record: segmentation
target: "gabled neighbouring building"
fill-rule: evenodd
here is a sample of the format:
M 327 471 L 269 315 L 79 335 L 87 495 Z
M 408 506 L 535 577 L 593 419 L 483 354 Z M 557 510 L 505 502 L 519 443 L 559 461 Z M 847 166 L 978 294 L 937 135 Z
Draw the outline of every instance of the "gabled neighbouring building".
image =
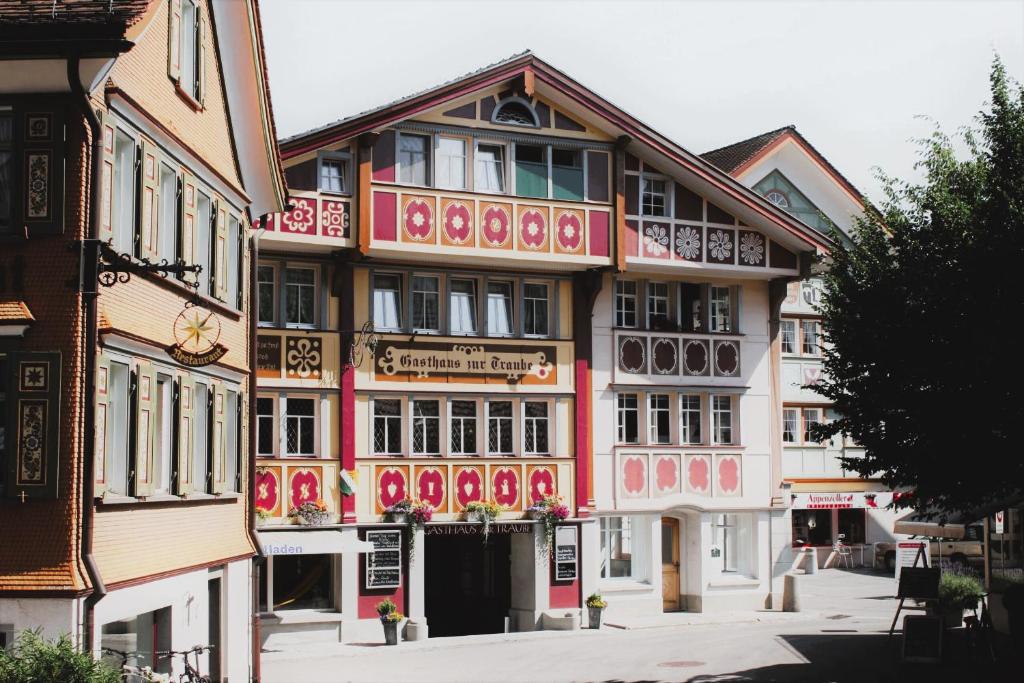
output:
M 0 549 L 0 647 L 24 629 L 40 628 L 48 638 L 67 633 L 85 650 L 100 655 L 107 648 L 131 653 L 128 661 L 179 674 L 183 663 L 155 657 L 155 651 L 209 645 L 200 666 L 216 680 L 249 680 L 253 670 L 251 574 L 256 547 L 251 525 L 248 413 L 250 361 L 250 224 L 262 214 L 283 210 L 285 195 L 270 107 L 257 2 L 200 0 L 26 1 L 0 2 Z

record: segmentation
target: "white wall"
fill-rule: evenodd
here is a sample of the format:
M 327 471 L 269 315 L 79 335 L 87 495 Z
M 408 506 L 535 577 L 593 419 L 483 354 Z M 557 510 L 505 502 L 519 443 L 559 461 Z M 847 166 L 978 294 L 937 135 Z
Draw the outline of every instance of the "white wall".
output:
M 12 632 L 15 636 L 23 630 L 41 628 L 44 637 L 51 639 L 70 634 L 76 643 L 81 631 L 82 599 L 18 598 L 0 599 L 0 629 Z

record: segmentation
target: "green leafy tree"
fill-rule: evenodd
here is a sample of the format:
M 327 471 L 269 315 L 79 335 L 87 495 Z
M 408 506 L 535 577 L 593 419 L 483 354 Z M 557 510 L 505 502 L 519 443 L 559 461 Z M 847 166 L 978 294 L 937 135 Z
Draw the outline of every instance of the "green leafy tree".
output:
M 864 458 L 845 458 L 843 466 L 864 476 L 878 476 L 891 488 L 910 488 L 914 505 L 947 511 L 967 510 L 1024 490 L 1024 451 L 1021 442 L 1024 414 L 1024 362 L 1021 329 L 1024 322 L 1024 90 L 1011 80 L 997 57 L 991 71 L 991 104 L 978 115 L 976 127 L 961 129 L 954 140 L 938 130 L 920 144 L 921 183 L 910 183 L 883 176 L 885 202 L 856 223 L 852 241 L 838 243 L 824 281 L 822 304 L 826 377 L 816 390 L 834 402 L 839 419 L 816 430 L 820 438 L 846 433 L 865 448 Z
M 44 639 L 38 631 L 27 630 L 20 634 L 13 648 L 9 651 L 0 650 L 0 683 L 52 683 L 58 681 L 62 683 L 119 683 L 122 679 L 120 673 L 103 663 L 93 660 L 91 656 L 78 650 L 66 635 L 51 641 Z

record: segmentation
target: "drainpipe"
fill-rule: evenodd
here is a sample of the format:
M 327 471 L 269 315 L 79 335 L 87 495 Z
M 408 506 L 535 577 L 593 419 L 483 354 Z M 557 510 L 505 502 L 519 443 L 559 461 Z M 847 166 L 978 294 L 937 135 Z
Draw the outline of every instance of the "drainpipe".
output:
M 81 251 L 82 263 L 79 271 L 90 280 L 80 282 L 86 320 L 84 332 L 84 390 L 82 396 L 82 442 L 81 555 L 92 589 L 84 602 L 83 625 L 83 651 L 92 651 L 93 633 L 93 614 L 96 603 L 106 595 L 107 591 L 93 555 L 94 522 L 95 438 L 95 370 L 98 339 L 97 298 L 95 265 L 98 254 L 97 248 L 87 248 Z M 94 246 L 99 235 L 101 184 L 102 134 L 100 120 L 92 107 L 89 95 L 81 83 L 79 76 L 80 55 L 76 54 L 67 61 L 67 78 L 71 91 L 76 97 L 78 105 L 90 128 L 92 143 L 90 156 L 91 176 L 89 188 L 87 237 Z
M 258 683 L 261 678 L 260 654 L 261 646 L 259 599 L 260 569 L 259 562 L 263 554 L 256 530 L 255 488 L 256 484 L 256 447 L 257 363 L 257 351 L 256 336 L 258 328 L 257 279 L 254 274 L 258 265 L 258 234 L 266 226 L 267 214 L 258 219 L 256 228 L 250 240 L 250 259 L 251 269 L 249 281 L 249 323 L 250 327 L 249 340 L 249 401 L 248 412 L 249 416 L 248 433 L 248 485 L 247 489 L 248 517 L 248 534 L 259 555 L 253 560 L 252 607 L 251 681 Z

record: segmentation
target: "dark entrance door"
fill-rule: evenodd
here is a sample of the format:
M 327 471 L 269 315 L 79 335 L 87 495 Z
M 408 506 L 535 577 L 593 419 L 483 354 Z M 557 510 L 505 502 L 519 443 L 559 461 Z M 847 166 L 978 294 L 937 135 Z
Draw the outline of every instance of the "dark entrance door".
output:
M 499 633 L 504 631 L 504 621 L 511 606 L 511 538 L 509 534 L 492 533 L 486 546 L 481 535 L 466 535 L 428 534 L 425 539 L 425 611 L 430 637 Z

